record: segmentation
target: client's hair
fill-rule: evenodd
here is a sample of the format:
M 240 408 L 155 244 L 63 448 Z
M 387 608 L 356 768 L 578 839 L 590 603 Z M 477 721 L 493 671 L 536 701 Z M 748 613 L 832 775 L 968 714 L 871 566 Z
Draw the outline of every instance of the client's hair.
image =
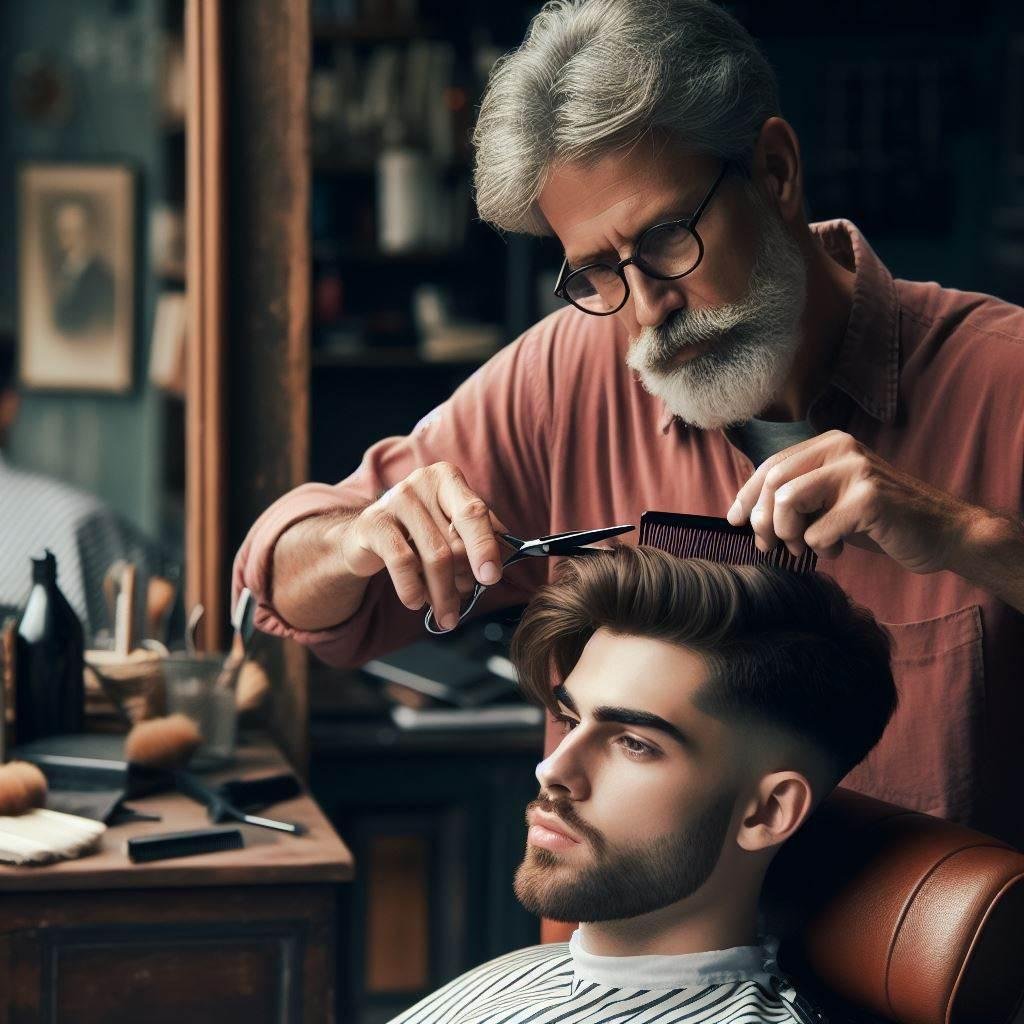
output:
M 567 560 L 560 566 L 554 582 L 541 589 L 528 606 L 512 640 L 511 653 L 525 696 L 557 713 L 552 689 L 572 671 L 590 637 L 601 627 L 614 633 L 656 639 L 686 647 L 702 656 L 710 676 L 694 701 L 704 713 L 745 724 L 769 724 L 809 743 L 829 760 L 837 782 L 875 746 L 897 705 L 897 695 L 890 669 L 890 639 L 868 611 L 854 604 L 833 580 L 820 574 L 799 574 L 764 566 L 737 567 L 696 559 L 684 560 L 655 548 L 622 545 L 607 553 Z

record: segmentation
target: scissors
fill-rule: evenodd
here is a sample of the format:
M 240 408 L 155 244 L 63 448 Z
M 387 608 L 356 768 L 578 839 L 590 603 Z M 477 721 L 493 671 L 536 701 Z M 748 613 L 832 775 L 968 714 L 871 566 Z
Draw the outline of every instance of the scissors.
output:
M 503 569 L 525 558 L 533 556 L 573 556 L 606 553 L 607 549 L 588 547 L 587 545 L 634 530 L 635 526 L 627 524 L 586 531 L 577 531 L 555 534 L 531 540 L 523 540 L 506 533 L 496 533 L 499 538 L 517 550 L 503 562 Z M 468 604 L 459 614 L 459 623 L 468 615 L 487 586 L 477 581 Z M 432 606 L 426 614 L 424 622 L 426 628 L 432 635 L 443 635 L 453 630 L 436 628 Z

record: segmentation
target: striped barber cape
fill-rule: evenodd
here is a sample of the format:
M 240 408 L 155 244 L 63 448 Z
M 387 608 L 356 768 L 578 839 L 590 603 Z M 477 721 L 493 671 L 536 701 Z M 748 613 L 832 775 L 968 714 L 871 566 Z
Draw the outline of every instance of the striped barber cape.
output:
M 636 1024 L 749 1024 L 762 1021 L 783 1024 L 825 1024 L 825 1017 L 792 989 L 779 972 L 775 959 L 777 941 L 768 937 L 760 945 L 673 956 L 602 957 L 584 951 L 579 929 L 568 943 L 556 943 L 520 949 L 470 970 L 395 1018 L 391 1024 Z

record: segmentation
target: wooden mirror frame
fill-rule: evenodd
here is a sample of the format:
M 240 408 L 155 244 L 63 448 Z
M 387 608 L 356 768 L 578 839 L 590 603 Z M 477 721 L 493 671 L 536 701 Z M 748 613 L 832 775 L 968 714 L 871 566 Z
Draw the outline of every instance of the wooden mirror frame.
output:
M 186 448 L 185 591 L 188 610 L 201 603 L 205 610 L 203 627 L 198 638 L 203 650 L 216 649 L 225 631 L 222 569 L 225 558 L 225 521 L 223 516 L 225 477 L 224 353 L 225 349 L 224 287 L 225 253 L 224 222 L 223 78 L 221 64 L 222 24 L 220 0 L 187 0 L 185 13 L 186 59 L 188 96 L 186 130 L 187 262 L 186 287 L 190 326 L 186 383 Z
M 311 257 L 309 217 L 311 178 L 308 106 L 311 44 L 309 0 L 186 0 L 186 61 L 189 90 L 187 124 L 187 287 L 190 316 L 186 417 L 186 598 L 190 608 L 201 602 L 206 610 L 199 645 L 208 651 L 227 644 L 232 557 L 253 522 L 276 498 L 308 478 Z M 306 766 L 308 741 L 307 654 L 297 644 L 264 643 L 263 658 L 274 684 L 270 719 L 275 737 L 300 771 Z

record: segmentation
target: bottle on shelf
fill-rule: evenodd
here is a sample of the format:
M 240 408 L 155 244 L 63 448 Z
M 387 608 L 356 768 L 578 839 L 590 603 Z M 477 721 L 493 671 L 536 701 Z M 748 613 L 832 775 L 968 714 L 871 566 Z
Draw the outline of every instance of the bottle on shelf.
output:
M 84 640 L 82 624 L 57 585 L 57 563 L 54 555 L 48 549 L 43 557 L 32 559 L 33 584 L 27 602 L 18 622 L 15 644 L 16 737 L 19 744 L 50 735 L 82 731 L 84 709 Z

